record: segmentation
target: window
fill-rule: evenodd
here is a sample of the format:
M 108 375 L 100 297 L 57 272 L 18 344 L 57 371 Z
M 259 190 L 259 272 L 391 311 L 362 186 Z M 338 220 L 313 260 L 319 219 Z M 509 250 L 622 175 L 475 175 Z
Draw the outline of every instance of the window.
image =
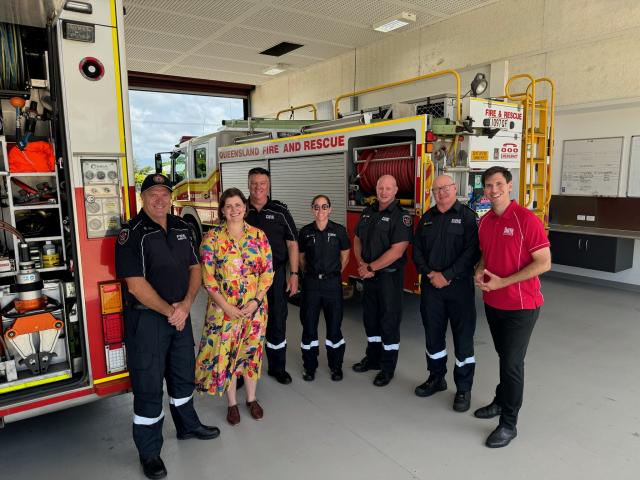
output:
M 182 152 L 181 152 L 174 157 L 173 166 L 173 170 L 174 176 L 173 180 L 174 184 L 175 184 L 185 179 L 186 173 L 186 155 Z
M 207 175 L 207 165 L 206 163 L 207 151 L 206 147 L 199 147 L 194 150 L 194 166 L 195 178 L 205 178 Z

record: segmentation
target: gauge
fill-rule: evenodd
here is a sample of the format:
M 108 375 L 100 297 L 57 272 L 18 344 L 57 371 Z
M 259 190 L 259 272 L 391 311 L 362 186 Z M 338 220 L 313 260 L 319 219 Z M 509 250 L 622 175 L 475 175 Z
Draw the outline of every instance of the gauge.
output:
M 102 221 L 98 219 L 94 218 L 89 221 L 89 228 L 92 230 L 98 230 L 102 229 Z
M 104 171 L 98 171 L 96 177 L 101 180 L 105 179 L 106 176 Z
M 95 176 L 94 172 L 90 171 L 86 171 L 88 172 L 85 172 L 85 178 L 89 179 L 87 180 L 92 180 L 94 177 Z
M 117 173 L 114 171 L 109 171 L 107 174 L 108 178 L 112 180 L 118 179 L 117 178 Z
M 100 210 L 100 206 L 98 203 L 94 202 L 92 203 L 87 203 L 87 211 L 90 213 L 95 214 L 99 212 Z

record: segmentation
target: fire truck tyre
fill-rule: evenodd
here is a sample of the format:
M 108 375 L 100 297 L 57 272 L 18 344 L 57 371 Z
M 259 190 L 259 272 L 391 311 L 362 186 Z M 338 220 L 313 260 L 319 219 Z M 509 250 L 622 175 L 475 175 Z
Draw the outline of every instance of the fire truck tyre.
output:
M 191 235 L 197 248 L 199 248 L 200 244 L 202 240 L 202 234 L 200 233 L 200 229 L 195 219 L 191 217 L 185 217 L 184 219 L 189 226 Z

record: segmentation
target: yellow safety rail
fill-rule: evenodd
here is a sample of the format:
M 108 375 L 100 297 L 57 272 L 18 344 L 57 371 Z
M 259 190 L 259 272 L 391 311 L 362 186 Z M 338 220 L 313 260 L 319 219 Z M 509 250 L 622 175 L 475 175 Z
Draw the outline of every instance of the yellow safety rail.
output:
M 311 109 L 313 113 L 313 120 L 317 120 L 317 109 L 315 105 L 316 104 L 304 104 L 306 105 L 294 106 L 296 107 L 292 106 L 290 108 L 279 111 L 276 116 L 276 120 L 279 120 L 280 115 L 287 112 L 293 113 L 294 111 L 299 110 L 305 108 L 311 108 Z
M 340 112 L 339 105 L 342 100 L 372 92 L 394 87 L 441 76 L 448 75 L 454 76 L 456 83 L 456 121 L 460 119 L 461 113 L 460 90 L 460 86 L 461 82 L 459 73 L 454 70 L 448 69 L 407 79 L 400 81 L 392 82 L 340 95 L 335 99 L 334 114 L 334 118 L 336 119 L 340 118 Z
M 457 71 L 450 69 L 440 71 L 427 74 L 400 81 L 392 82 L 340 95 L 335 99 L 334 112 L 334 119 L 340 118 L 340 111 L 339 106 L 341 101 L 345 99 L 377 91 L 433 78 L 449 75 L 454 77 L 456 85 L 456 121 L 460 120 L 461 114 L 461 101 L 460 88 L 461 82 L 460 75 Z M 426 144 L 423 140 L 423 150 L 421 164 L 421 168 L 422 176 L 429 172 L 428 178 L 422 180 L 421 184 L 422 193 L 421 198 L 424 203 L 423 208 L 426 210 L 428 206 L 429 193 L 431 189 L 433 181 L 434 166 L 431 160 L 431 155 L 425 153 L 426 148 Z M 422 132 L 423 136 L 426 132 Z
M 519 203 L 524 206 L 533 208 L 533 212 L 537 215 L 546 227 L 548 223 L 548 214 L 551 197 L 551 181 L 553 157 L 554 132 L 555 86 L 552 80 L 546 77 L 535 79 L 530 74 L 519 74 L 510 78 L 505 87 L 505 98 L 523 103 L 523 121 L 522 157 L 520 173 L 520 180 Z M 524 92 L 512 93 L 510 91 L 513 82 L 523 78 L 529 82 Z M 548 98 L 538 99 L 536 87 L 540 83 L 547 83 L 549 88 Z

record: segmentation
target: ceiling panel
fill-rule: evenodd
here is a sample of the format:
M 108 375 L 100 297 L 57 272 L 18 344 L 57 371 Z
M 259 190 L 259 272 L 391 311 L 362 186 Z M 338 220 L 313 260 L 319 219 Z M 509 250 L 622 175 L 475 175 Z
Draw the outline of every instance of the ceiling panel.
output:
M 133 6 L 127 8 L 127 24 L 134 25 L 139 28 L 171 34 L 184 35 L 196 38 L 205 38 L 209 36 L 214 32 L 221 29 L 226 24 L 223 22 L 217 22 L 209 19 L 175 14 L 167 15 L 167 13 L 159 10 L 152 10 Z
M 128 64 L 131 70 L 242 83 L 261 84 L 274 78 L 261 74 L 266 66 L 281 62 L 290 65 L 293 70 L 304 68 L 394 35 L 418 29 L 446 18 L 493 3 L 498 0 L 123 0 L 127 11 L 125 18 L 125 39 L 127 44 Z M 396 32 L 385 34 L 373 30 L 373 24 L 398 14 L 403 11 L 409 11 L 416 14 L 416 22 Z M 303 44 L 300 49 L 280 57 L 263 56 L 259 52 L 284 41 Z
M 301 37 L 314 38 L 347 46 L 359 46 L 382 39 L 384 34 L 375 31 L 371 28 L 359 27 L 343 22 L 337 18 L 334 20 L 291 12 L 287 12 L 276 8 L 265 8 L 244 21 L 244 25 L 260 28 L 270 25 L 268 30 L 285 31 Z
M 314 59 L 292 54 L 288 54 L 283 56 L 278 60 L 266 55 L 260 55 L 256 49 L 248 47 L 241 47 L 237 45 L 213 41 L 194 52 L 195 55 L 199 55 L 211 57 L 234 59 L 249 63 L 256 63 L 264 66 L 271 65 L 279 61 L 301 66 L 309 65 L 315 61 Z
M 196 46 L 201 40 L 183 36 L 171 35 L 129 27 L 125 27 L 125 40 L 126 44 L 134 44 L 140 46 L 144 46 L 180 52 L 186 51 Z

